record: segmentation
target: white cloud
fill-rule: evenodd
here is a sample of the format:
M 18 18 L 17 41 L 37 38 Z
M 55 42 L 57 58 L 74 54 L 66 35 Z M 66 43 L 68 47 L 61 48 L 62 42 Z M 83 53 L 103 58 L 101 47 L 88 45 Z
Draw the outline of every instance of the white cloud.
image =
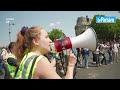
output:
M 49 27 L 54 27 L 58 28 L 61 24 L 62 23 L 58 21 L 56 22 L 48 24 L 51 26 Z
M 59 25 L 62 23 L 58 21 L 58 22 L 55 23 Z
M 50 27 L 51 27 L 55 26 L 55 23 L 50 23 Z

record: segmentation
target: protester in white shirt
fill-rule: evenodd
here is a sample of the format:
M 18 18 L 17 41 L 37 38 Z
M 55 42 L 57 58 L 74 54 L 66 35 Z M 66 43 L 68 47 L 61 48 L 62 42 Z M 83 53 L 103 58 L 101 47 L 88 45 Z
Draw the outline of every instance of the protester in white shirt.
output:
M 7 60 L 8 54 L 7 50 L 3 48 L 0 53 L 0 75 L 4 74 L 2 72 L 2 67 L 3 63 L 5 63 L 6 58 Z
M 107 48 L 108 47 L 104 41 L 103 44 L 100 45 L 100 55 L 104 56 L 103 57 L 102 61 L 101 59 L 101 63 L 102 65 L 104 61 L 105 65 L 107 65 L 106 54 L 105 56 L 105 51 Z
M 116 62 L 114 61 L 119 62 L 118 57 L 119 44 L 115 41 L 113 47 L 113 62 Z
M 2 60 L 6 60 L 8 56 L 8 54 L 7 50 L 3 48 L 1 52 L 0 57 Z

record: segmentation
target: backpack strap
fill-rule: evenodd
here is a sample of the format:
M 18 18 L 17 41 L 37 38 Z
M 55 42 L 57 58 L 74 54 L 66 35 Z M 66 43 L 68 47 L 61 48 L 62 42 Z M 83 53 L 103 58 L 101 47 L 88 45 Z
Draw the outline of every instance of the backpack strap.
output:
M 29 75 L 28 79 L 31 79 L 32 75 L 33 68 L 36 61 L 39 56 L 36 56 L 33 61 L 32 64 Z
M 14 79 L 18 71 L 19 67 L 18 65 L 16 68 L 16 69 L 13 79 Z

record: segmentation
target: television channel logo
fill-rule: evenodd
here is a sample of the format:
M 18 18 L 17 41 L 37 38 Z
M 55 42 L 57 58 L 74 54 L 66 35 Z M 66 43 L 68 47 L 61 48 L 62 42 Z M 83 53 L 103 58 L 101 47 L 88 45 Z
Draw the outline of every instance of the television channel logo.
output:
M 96 16 L 96 23 L 116 23 L 116 17 L 114 16 Z

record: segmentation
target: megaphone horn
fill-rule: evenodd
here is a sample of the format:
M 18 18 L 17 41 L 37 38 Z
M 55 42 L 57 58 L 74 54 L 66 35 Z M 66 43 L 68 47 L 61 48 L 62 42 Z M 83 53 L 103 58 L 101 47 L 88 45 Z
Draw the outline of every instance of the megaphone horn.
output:
M 92 51 L 96 51 L 95 50 L 97 46 L 97 36 L 93 28 L 91 27 L 89 28 L 85 31 L 85 32 L 78 36 L 70 38 L 68 37 L 66 37 L 62 39 L 58 40 L 54 40 L 54 41 L 51 45 L 51 47 L 54 47 L 50 49 L 52 50 L 50 51 L 55 52 L 60 52 L 66 49 L 75 48 L 87 48 Z

